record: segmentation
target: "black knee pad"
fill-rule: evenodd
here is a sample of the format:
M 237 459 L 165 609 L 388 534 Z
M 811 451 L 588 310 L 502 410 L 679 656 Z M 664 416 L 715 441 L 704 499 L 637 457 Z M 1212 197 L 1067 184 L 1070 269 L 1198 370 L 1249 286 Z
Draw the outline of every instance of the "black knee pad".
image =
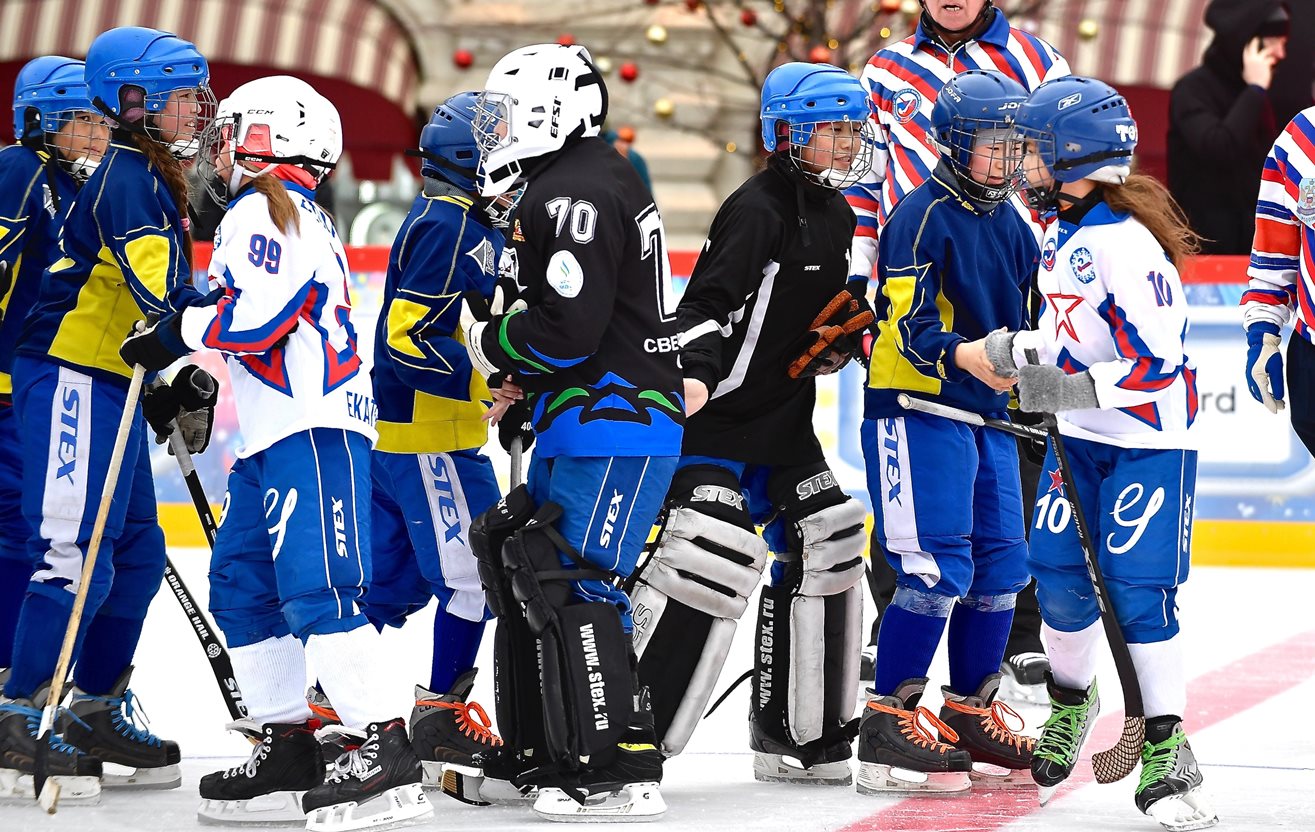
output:
M 516 606 L 511 591 L 510 578 L 505 574 L 502 562 L 502 551 L 505 541 L 517 530 L 530 521 L 537 507 L 525 486 L 521 485 L 512 490 L 504 498 L 474 519 L 469 532 L 470 546 L 477 559 L 477 567 L 488 605 L 493 615 L 500 619 L 509 614 Z

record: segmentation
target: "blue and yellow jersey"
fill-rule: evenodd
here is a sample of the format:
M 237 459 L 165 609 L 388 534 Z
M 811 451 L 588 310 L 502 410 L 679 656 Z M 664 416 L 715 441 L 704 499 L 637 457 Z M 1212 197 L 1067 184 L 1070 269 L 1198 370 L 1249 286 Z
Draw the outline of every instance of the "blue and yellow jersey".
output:
M 1016 210 L 1007 203 L 986 212 L 968 199 L 958 187 L 948 166 L 941 162 L 930 178 L 897 204 L 879 240 L 876 332 L 865 395 L 865 418 L 903 416 L 896 397 L 901 392 L 983 414 L 1005 411 L 1008 394 L 998 393 L 954 364 L 954 350 L 962 343 L 982 338 L 1001 326 L 1015 332 L 1026 324 L 1025 304 L 1040 255 L 1034 234 Z
M 474 289 L 487 297 L 492 296 L 504 241 L 501 232 L 484 225 L 484 217 L 469 198 L 428 181 L 428 191 L 416 199 L 393 244 L 376 334 L 372 376 L 378 409 L 378 451 L 397 453 L 437 453 L 481 447 L 487 439 L 487 425 L 482 419 L 490 397 L 485 381 L 473 368 L 458 328 L 464 292 Z
M 47 154 L 16 144 L 0 150 L 0 401 L 7 401 L 12 391 L 10 372 L 14 351 L 26 317 L 36 298 L 43 271 L 57 258 L 59 229 L 77 191 L 74 179 L 58 165 L 47 165 Z
M 119 346 L 135 322 L 152 312 L 163 315 L 189 305 L 202 297 L 191 283 L 191 272 L 184 253 L 185 233 L 178 208 L 163 177 L 136 147 L 113 141 L 104 160 L 84 186 L 67 215 L 60 238 L 60 256 L 46 271 L 37 300 L 30 314 L 17 352 L 49 359 L 94 376 L 129 379 L 132 371 L 119 356 Z

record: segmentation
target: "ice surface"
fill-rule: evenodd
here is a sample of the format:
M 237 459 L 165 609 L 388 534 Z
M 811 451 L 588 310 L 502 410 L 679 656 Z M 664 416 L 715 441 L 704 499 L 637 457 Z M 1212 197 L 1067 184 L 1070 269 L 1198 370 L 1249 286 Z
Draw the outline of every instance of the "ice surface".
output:
M 1310 704 L 1315 697 L 1315 620 L 1308 605 L 1315 596 L 1315 571 L 1199 568 L 1180 594 L 1189 685 L 1187 728 L 1222 820 L 1221 830 L 1315 830 L 1315 745 Z M 753 781 L 745 715 L 749 696 L 747 683 L 699 727 L 686 753 L 668 763 L 662 789 L 670 808 L 660 828 L 736 832 L 755 830 L 944 830 L 950 832 L 985 830 L 1148 831 L 1160 828 L 1132 806 L 1133 778 L 1108 786 L 1095 785 L 1086 764 L 1043 810 L 1031 794 L 976 792 L 961 797 L 908 799 L 860 796 L 850 788 L 767 785 Z M 174 599 L 162 592 L 152 607 L 137 659 L 134 686 L 157 734 L 179 741 L 184 752 L 184 787 L 168 792 L 107 792 L 97 808 L 66 807 L 49 817 L 32 805 L 0 805 L 0 832 L 154 830 L 196 829 L 196 784 L 202 775 L 245 758 L 249 744 L 222 729 L 228 717 L 203 655 Z M 419 828 L 454 830 L 546 829 L 527 807 L 471 807 L 434 794 L 436 817 Z M 430 616 L 422 614 L 404 629 L 385 634 L 396 662 L 391 695 L 409 696 L 412 683 L 428 681 Z M 1108 656 L 1099 672 L 1105 694 L 1101 726 L 1088 751 L 1111 744 L 1121 722 L 1119 688 Z M 751 618 L 754 604 L 740 628 L 720 685 L 725 685 L 751 664 Z M 193 591 L 204 596 L 207 552 L 177 549 L 172 557 Z M 475 696 L 493 713 L 486 649 Z M 939 706 L 937 686 L 945 682 L 944 655 L 937 655 L 927 706 Z M 1044 718 L 1044 708 L 1019 708 L 1033 731 Z

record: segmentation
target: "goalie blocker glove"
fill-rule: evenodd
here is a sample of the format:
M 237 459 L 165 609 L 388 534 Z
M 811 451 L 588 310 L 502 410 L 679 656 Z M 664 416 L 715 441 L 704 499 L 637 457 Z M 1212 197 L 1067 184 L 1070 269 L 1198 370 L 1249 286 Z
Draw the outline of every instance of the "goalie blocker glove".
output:
M 807 332 L 799 341 L 796 347 L 798 355 L 788 366 L 787 375 L 795 379 L 838 372 L 856 354 L 861 355 L 862 336 L 875 320 L 875 315 L 865 296 L 866 281 L 855 280 L 833 298 L 814 319 Z

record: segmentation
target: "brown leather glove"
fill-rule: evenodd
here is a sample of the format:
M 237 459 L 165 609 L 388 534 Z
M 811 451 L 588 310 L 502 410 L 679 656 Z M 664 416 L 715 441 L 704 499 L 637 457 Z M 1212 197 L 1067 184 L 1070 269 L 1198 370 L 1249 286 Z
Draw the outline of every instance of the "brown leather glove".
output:
M 830 374 L 839 370 L 860 350 L 863 332 L 875 321 L 875 315 L 865 297 L 859 296 L 847 288 L 835 296 L 818 314 L 795 348 L 797 356 L 788 367 L 787 376 L 796 379 Z

